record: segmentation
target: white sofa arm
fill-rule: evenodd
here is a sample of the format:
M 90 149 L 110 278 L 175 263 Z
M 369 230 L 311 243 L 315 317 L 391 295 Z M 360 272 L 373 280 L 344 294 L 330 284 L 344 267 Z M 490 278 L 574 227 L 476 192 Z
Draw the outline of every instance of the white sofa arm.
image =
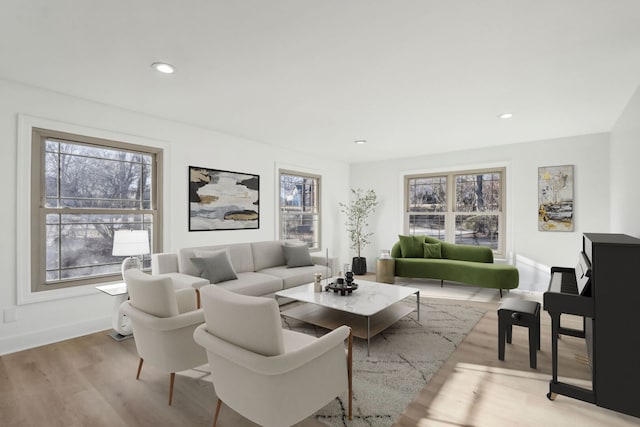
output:
M 330 272 L 331 276 L 336 276 L 340 270 L 339 261 L 338 257 L 329 257 L 329 263 Z M 327 257 L 324 255 L 316 255 L 312 254 L 311 257 L 313 263 L 319 265 L 323 265 L 323 266 L 327 265 Z
M 161 275 L 171 277 L 175 289 L 180 289 L 191 288 L 198 289 L 211 283 L 208 280 L 203 278 L 178 272 L 178 258 L 176 253 L 154 253 L 152 256 L 152 261 L 151 265 L 152 269 L 152 275 Z
M 168 273 L 178 273 L 178 259 L 176 253 L 154 253 L 151 257 L 151 265 L 152 275 L 158 275 Z
M 210 284 L 209 280 L 199 277 L 181 273 L 166 273 L 159 275 L 162 276 L 171 277 L 173 285 L 175 289 L 182 289 L 191 288 L 198 289 L 202 287 Z

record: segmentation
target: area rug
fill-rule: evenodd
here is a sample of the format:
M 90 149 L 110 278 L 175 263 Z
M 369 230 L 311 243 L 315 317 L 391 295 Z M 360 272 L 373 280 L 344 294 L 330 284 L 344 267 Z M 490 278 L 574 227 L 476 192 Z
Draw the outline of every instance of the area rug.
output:
M 370 356 L 367 356 L 366 340 L 354 338 L 353 375 L 353 421 L 347 421 L 346 394 L 335 399 L 315 415 L 316 419 L 327 426 L 360 427 L 390 427 L 400 415 L 485 313 L 481 308 L 430 299 L 421 301 L 421 320 L 417 321 L 415 312 L 405 317 L 389 328 L 371 339 Z M 284 326 L 294 330 L 319 336 L 325 334 L 326 330 L 293 319 L 283 318 Z M 415 302 L 409 300 L 405 303 L 415 307 Z

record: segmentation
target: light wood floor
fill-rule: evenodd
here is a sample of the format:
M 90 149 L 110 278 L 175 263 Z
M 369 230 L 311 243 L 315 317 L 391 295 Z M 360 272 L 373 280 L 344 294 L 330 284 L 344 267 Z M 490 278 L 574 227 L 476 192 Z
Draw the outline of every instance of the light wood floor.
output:
M 140 381 L 134 380 L 138 360 L 133 339 L 118 343 L 103 332 L 0 357 L 0 426 L 133 426 L 210 426 L 216 398 L 205 367 L 179 373 L 176 379 L 173 406 L 167 406 L 169 376 L 149 366 L 144 366 Z M 396 422 L 395 426 L 583 426 L 639 426 L 640 420 L 559 395 L 553 403 L 546 398 L 550 376 L 550 321 L 546 311 L 542 313 L 542 349 L 538 354 L 538 370 L 529 369 L 526 328 L 514 327 L 513 345 L 507 345 L 505 362 L 497 360 L 497 316 L 498 298 L 495 291 L 445 285 L 444 291 L 437 285 L 425 284 L 422 297 L 452 297 L 463 303 L 486 307 L 488 312 Z M 589 368 L 575 361 L 574 354 L 585 354 L 584 340 L 564 336 L 560 344 L 560 373 L 578 383 L 589 379 Z M 220 427 L 255 426 L 223 405 L 219 422 Z M 320 427 L 315 420 L 307 419 L 297 427 Z M 517 293 L 511 292 L 505 297 L 518 297 Z
M 558 396 L 554 402 L 546 398 L 551 377 L 551 357 L 550 318 L 546 312 L 541 312 L 541 350 L 537 354 L 537 369 L 529 368 L 528 337 L 526 328 L 514 326 L 512 344 L 506 344 L 505 361 L 499 361 L 497 355 L 497 303 L 483 303 L 491 308 L 396 422 L 395 427 L 420 426 L 487 426 L 579 426 L 583 427 L 620 426 L 640 426 L 640 418 L 625 415 L 563 396 Z M 586 356 L 586 346 L 583 339 L 563 336 L 559 343 L 559 374 L 562 381 L 585 387 L 591 388 L 590 368 L 577 360 L 576 356 Z M 577 318 L 564 320 L 562 325 L 580 327 L 581 323 Z

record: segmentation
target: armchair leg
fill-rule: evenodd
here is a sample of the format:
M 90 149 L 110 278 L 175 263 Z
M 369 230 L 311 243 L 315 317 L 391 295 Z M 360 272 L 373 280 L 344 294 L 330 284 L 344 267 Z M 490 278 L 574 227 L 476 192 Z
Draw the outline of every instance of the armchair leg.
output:
M 213 427 L 216 427 L 218 415 L 219 415 L 220 410 L 222 402 L 220 399 L 218 399 L 214 416 L 213 425 Z
M 196 294 L 196 308 L 199 309 L 201 308 L 201 298 L 199 289 L 196 288 L 195 290 Z
M 136 380 L 138 380 L 140 375 L 144 360 L 142 359 L 144 358 L 140 358 L 139 363 L 138 369 L 137 371 Z
M 353 337 L 351 328 L 348 339 L 348 350 L 347 359 L 348 367 L 347 365 L 348 371 L 348 419 L 352 421 L 352 402 L 353 398 L 352 379 L 352 366 L 353 354 L 352 350 L 353 342 Z
M 168 405 L 171 406 L 172 402 L 173 393 L 175 378 L 175 374 L 173 371 L 170 376 L 170 381 L 169 400 Z

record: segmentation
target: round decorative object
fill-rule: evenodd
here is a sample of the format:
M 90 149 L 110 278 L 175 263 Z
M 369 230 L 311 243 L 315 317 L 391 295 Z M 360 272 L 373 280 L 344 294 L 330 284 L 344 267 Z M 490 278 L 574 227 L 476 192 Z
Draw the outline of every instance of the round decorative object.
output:
M 335 283 L 333 282 L 327 285 L 327 291 L 332 291 L 335 293 L 339 292 L 341 296 L 344 296 L 351 293 L 358 288 L 358 284 L 353 282 L 349 284 L 345 283 L 339 284 L 341 283 Z

